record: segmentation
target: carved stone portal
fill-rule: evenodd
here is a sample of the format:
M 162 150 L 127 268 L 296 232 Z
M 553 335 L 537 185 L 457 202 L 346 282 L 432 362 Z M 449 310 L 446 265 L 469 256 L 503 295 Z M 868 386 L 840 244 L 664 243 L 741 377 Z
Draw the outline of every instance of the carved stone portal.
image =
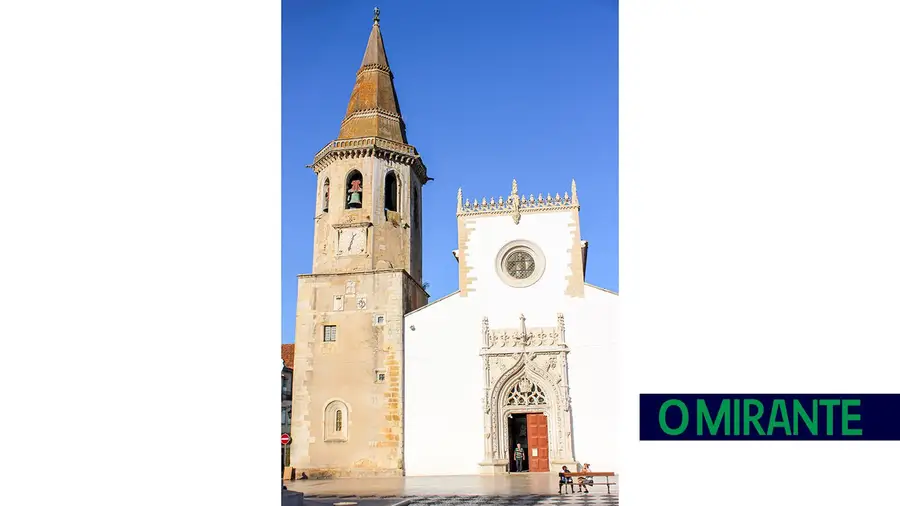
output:
M 481 467 L 483 474 L 503 474 L 507 469 L 509 449 L 508 418 L 515 413 L 543 413 L 547 418 L 551 472 L 565 465 L 574 465 L 574 460 L 568 380 L 567 357 L 569 350 L 565 342 L 565 328 L 563 315 L 558 313 L 556 328 L 527 328 L 523 314 L 518 328 L 491 329 L 487 317 L 482 320 L 483 343 L 481 353 L 484 369 L 484 413 L 485 455 Z

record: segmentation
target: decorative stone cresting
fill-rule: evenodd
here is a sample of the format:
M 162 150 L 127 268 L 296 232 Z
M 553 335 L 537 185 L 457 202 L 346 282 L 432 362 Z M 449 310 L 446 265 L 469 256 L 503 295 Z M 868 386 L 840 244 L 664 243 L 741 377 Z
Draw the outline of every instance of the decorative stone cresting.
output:
M 463 200 L 462 188 L 459 188 L 457 196 L 457 216 L 462 216 L 479 214 L 498 215 L 509 214 L 513 219 L 514 223 L 518 224 L 523 213 L 576 209 L 580 209 L 575 181 L 572 179 L 571 196 L 566 191 L 562 197 L 557 192 L 554 198 L 549 192 L 545 198 L 540 192 L 536 200 L 532 193 L 527 197 L 519 194 L 515 178 L 512 182 L 512 190 L 509 196 L 505 197 L 501 196 L 497 198 L 482 198 L 480 204 L 477 198 L 473 202 L 468 199 Z

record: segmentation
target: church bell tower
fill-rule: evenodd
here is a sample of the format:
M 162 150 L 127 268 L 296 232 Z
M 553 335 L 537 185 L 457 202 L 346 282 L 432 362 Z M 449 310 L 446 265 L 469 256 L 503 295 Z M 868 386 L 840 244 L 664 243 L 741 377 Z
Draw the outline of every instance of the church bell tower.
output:
M 380 28 L 378 8 L 338 137 L 318 152 L 310 166 L 317 176 L 313 259 L 312 274 L 299 275 L 294 370 L 291 465 L 313 477 L 403 475 L 403 315 L 426 304 L 428 295 L 422 286 L 421 188 L 429 180 L 425 166 L 414 146 L 409 145 Z

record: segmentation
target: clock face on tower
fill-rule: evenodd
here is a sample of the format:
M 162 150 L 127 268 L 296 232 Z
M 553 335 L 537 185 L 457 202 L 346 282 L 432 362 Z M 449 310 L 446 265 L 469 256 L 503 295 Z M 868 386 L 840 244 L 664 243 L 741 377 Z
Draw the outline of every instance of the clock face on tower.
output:
M 343 228 L 338 230 L 338 240 L 337 255 L 359 255 L 366 253 L 367 239 L 367 230 L 363 228 Z

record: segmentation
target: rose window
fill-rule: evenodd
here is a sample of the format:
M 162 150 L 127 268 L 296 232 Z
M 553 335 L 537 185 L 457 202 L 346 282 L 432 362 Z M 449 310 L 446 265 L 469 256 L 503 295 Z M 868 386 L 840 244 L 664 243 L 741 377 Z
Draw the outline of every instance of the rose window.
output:
M 506 256 L 505 263 L 505 269 L 508 275 L 515 279 L 525 279 L 531 276 L 535 270 L 535 262 L 533 258 L 528 252 L 521 250 L 517 250 Z

